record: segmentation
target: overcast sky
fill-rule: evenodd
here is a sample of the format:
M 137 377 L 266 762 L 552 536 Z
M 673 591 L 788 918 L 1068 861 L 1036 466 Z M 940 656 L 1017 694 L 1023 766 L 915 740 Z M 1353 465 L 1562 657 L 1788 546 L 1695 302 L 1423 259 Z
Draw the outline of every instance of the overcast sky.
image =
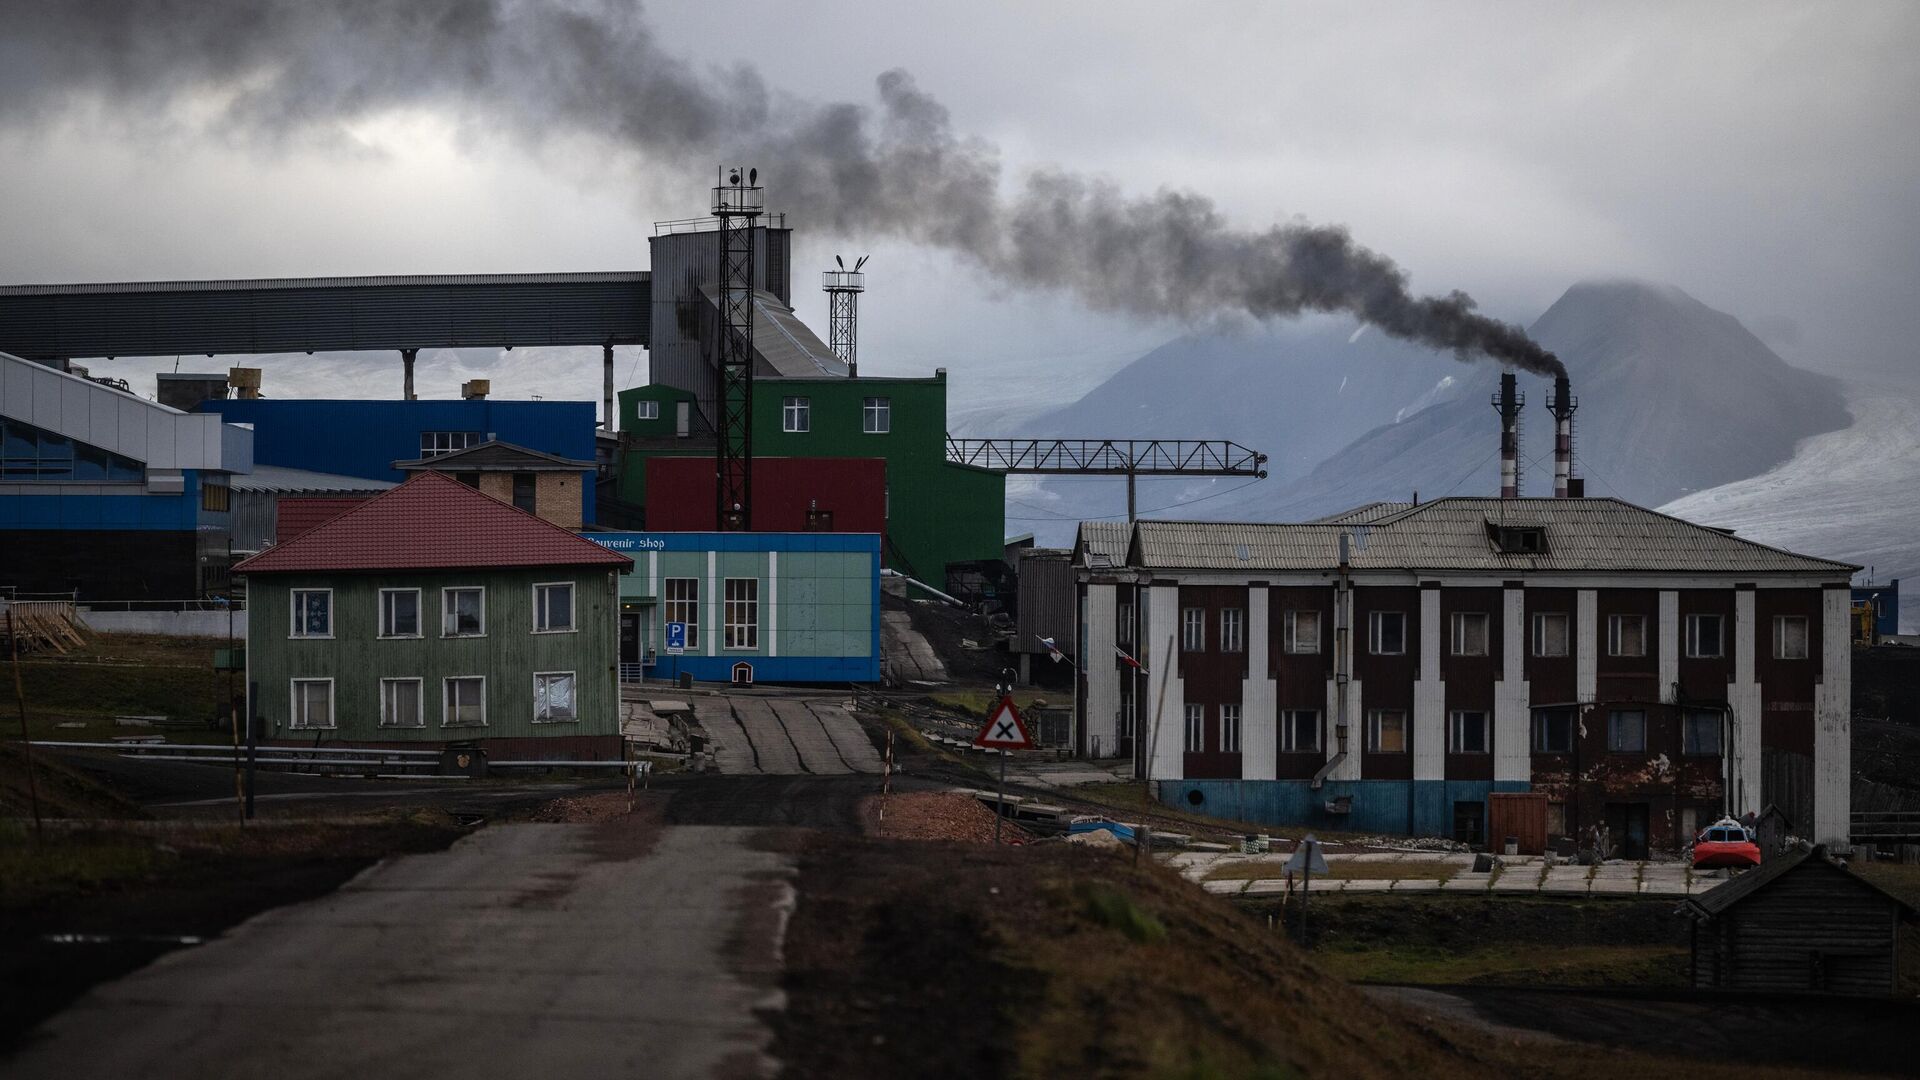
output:
M 866 3 L 700 3 L 648 8 L 659 46 L 705 71 L 752 65 L 775 93 L 814 102 L 874 103 L 876 75 L 903 67 L 951 111 L 953 130 L 996 146 L 1005 184 L 1035 168 L 1060 167 L 1113 180 L 1131 194 L 1180 188 L 1209 194 L 1236 225 L 1259 229 L 1294 217 L 1349 226 L 1358 241 L 1399 261 L 1421 292 L 1470 291 L 1489 313 L 1525 323 L 1581 277 L 1634 276 L 1672 283 L 1739 318 L 1795 363 L 1884 377 L 1912 372 L 1920 338 L 1920 4 L 1314 4 L 976 3 L 905 9 Z M 320 138 L 241 139 L 188 96 L 166 123 L 60 90 L 0 117 L 0 283 L 644 268 L 650 222 L 702 213 L 705 191 L 685 184 L 686 162 L 641 161 L 581 138 L 529 154 L 475 117 L 423 106 L 357 117 Z M 948 252 L 856 235 L 830 235 L 798 219 L 800 310 L 824 331 L 824 307 L 810 276 L 836 252 L 874 254 L 862 317 L 862 370 L 897 375 L 945 365 L 961 383 L 1050 366 L 1089 377 L 1181 330 L 1180 323 L 1089 311 L 1067 296 L 1009 289 Z M 597 397 L 598 372 L 547 388 Z M 539 390 L 539 365 L 520 365 L 515 397 Z M 0 0 L 0 16 L 55 1 Z M 768 171 L 769 204 L 781 207 L 781 175 Z M 384 368 L 367 393 L 399 392 Z

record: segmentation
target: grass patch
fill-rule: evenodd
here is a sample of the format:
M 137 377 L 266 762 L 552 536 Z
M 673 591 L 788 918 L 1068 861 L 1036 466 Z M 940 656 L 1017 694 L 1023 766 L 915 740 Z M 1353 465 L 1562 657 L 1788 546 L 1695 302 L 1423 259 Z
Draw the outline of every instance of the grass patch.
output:
M 1117 781 L 1079 784 L 1065 790 L 1062 795 L 1070 799 L 1093 803 L 1119 811 L 1175 819 L 1204 830 L 1242 835 L 1253 833 L 1283 834 L 1289 839 L 1298 839 L 1310 833 L 1318 839 L 1329 842 L 1346 842 L 1374 834 L 1334 830 L 1305 826 L 1278 825 L 1218 818 L 1167 805 L 1151 798 L 1145 781 Z
M 1316 963 L 1345 981 L 1439 985 L 1473 984 L 1534 985 L 1591 987 L 1612 986 L 1683 987 L 1689 950 L 1674 945 L 1545 945 L 1525 943 L 1492 945 L 1468 950 L 1426 945 L 1404 945 L 1387 948 L 1324 948 L 1315 954 Z
M 12 909 L 148 877 L 178 860 L 175 852 L 163 851 L 151 838 L 104 832 L 73 833 L 51 832 L 42 845 L 34 842 L 31 823 L 14 819 L 0 822 L 0 909 Z
M 973 688 L 950 688 L 933 693 L 928 696 L 934 703 L 984 719 L 989 709 L 998 703 L 998 697 L 991 689 Z
M 127 728 L 115 725 L 114 716 L 162 716 L 177 720 L 208 722 L 228 693 L 228 675 L 212 670 L 213 651 L 228 644 L 224 639 L 197 639 L 95 634 L 82 646 L 66 654 L 40 654 L 22 658 L 20 666 L 28 710 L 29 731 L 35 739 L 98 740 L 126 734 L 163 734 L 171 741 L 198 743 L 221 741 L 227 733 L 200 726 L 187 729 Z M 18 738 L 16 725 L 0 725 L 0 738 Z M 242 678 L 233 678 L 234 692 L 241 692 Z
M 1075 888 L 1087 916 L 1096 924 L 1120 931 L 1126 937 L 1138 945 L 1162 941 L 1168 936 L 1166 929 L 1159 919 L 1142 908 L 1127 892 L 1104 883 L 1086 881 Z
M 1854 860 L 1848 867 L 1862 878 L 1895 895 L 1916 907 L 1920 907 L 1920 864 L 1903 864 Z
M 1314 874 L 1314 879 L 1369 880 L 1445 880 L 1462 868 L 1454 865 L 1427 862 L 1411 863 L 1362 863 L 1335 859 L 1328 863 L 1329 874 Z M 1270 880 L 1286 877 L 1282 861 L 1272 860 L 1256 862 L 1231 862 L 1214 866 L 1205 875 L 1204 880 Z

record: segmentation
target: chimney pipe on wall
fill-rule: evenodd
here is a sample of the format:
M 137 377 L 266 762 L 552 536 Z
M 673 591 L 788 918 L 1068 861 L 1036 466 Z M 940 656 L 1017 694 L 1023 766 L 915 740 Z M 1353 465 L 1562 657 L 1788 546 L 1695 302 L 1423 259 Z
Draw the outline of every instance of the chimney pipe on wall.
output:
M 1549 398 L 1548 407 L 1555 420 L 1554 496 L 1558 498 L 1577 497 L 1584 494 L 1584 487 L 1572 474 L 1573 434 L 1573 415 L 1577 407 L 1577 399 L 1571 395 L 1569 378 L 1563 374 L 1555 377 L 1553 396 Z
M 1507 499 L 1518 498 L 1521 479 L 1519 449 L 1520 438 L 1519 421 L 1519 410 L 1525 399 L 1517 390 L 1515 372 L 1507 371 L 1501 374 L 1499 394 L 1491 401 L 1501 417 L 1500 466 L 1500 498 Z

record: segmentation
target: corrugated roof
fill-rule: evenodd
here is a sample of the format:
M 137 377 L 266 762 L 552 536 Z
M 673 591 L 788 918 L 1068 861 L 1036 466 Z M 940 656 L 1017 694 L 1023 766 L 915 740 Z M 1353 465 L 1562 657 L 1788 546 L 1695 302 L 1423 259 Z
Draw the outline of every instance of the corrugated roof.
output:
M 425 275 L 166 281 L 0 285 L 0 296 L 166 293 L 283 289 L 349 288 L 411 286 L 474 286 L 611 283 L 651 281 L 649 271 Z
M 275 544 L 283 544 L 353 508 L 371 496 L 348 496 L 288 497 L 279 499 L 276 504 L 275 523 Z
M 1418 504 L 1411 502 L 1377 501 L 1314 520 L 1311 524 L 1369 524 L 1382 518 L 1393 515 L 1412 508 Z
M 1076 545 L 1077 557 L 1087 565 L 1101 565 L 1120 566 L 1125 564 L 1133 526 L 1127 523 L 1094 521 L 1080 523 Z
M 233 474 L 228 485 L 235 491 L 277 494 L 377 493 L 394 487 L 393 482 L 279 466 L 256 464 L 250 474 Z
M 771 369 L 770 374 L 782 377 L 846 376 L 848 368 L 817 335 L 798 318 L 793 309 L 771 293 L 756 289 L 753 299 L 753 348 L 758 357 Z M 700 286 L 700 293 L 710 304 L 714 304 L 714 285 Z
M 392 462 L 394 469 L 410 471 L 425 469 L 448 471 L 583 471 L 596 468 L 595 461 L 570 459 L 499 440 L 492 440 L 466 448 L 427 458 Z
M 357 571 L 600 565 L 626 568 L 633 560 L 467 486 L 442 473 L 427 470 L 296 537 L 249 558 L 234 567 L 236 573 Z
M 1145 568 L 1230 569 L 1326 569 L 1338 565 L 1339 535 L 1351 533 L 1350 565 L 1356 570 L 1389 569 L 1452 571 L 1612 571 L 1848 575 L 1860 568 L 1847 563 L 1790 553 L 1611 498 L 1511 499 L 1465 497 L 1436 500 L 1377 518 L 1367 524 L 1266 524 L 1139 521 L 1132 555 Z M 1547 551 L 1533 554 L 1502 553 L 1488 537 L 1489 524 L 1543 528 Z

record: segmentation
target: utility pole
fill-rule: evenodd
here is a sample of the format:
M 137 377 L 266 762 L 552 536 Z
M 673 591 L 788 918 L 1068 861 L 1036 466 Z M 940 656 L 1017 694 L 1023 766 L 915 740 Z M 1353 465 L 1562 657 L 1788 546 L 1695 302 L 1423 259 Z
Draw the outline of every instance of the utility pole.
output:
M 753 344 L 755 222 L 765 208 L 763 189 L 757 185 L 757 170 L 734 167 L 713 190 L 712 209 L 718 221 L 718 279 L 716 287 L 716 430 L 716 525 L 723 531 L 751 530 L 752 410 L 754 353 Z

